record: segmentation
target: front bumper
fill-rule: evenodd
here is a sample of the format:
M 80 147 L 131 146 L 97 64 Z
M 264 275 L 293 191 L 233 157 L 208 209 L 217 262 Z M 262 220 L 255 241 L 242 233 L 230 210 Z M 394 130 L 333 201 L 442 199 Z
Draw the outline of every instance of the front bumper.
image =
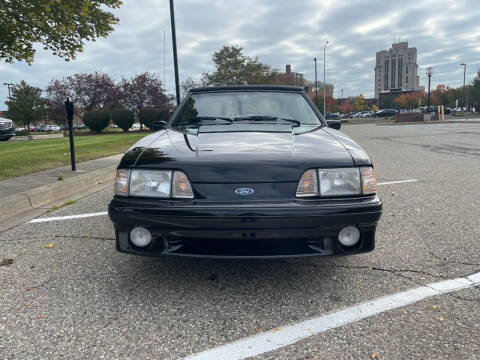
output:
M 116 247 L 118 251 L 140 255 L 160 256 L 165 255 L 230 258 L 265 258 L 355 254 L 372 251 L 375 245 L 375 230 L 382 211 L 382 204 L 378 196 L 362 198 L 353 198 L 337 200 L 301 200 L 285 203 L 211 203 L 186 200 L 178 201 L 114 197 L 109 206 L 109 215 L 114 225 L 116 233 Z M 152 244 L 145 248 L 137 248 L 129 241 L 129 231 L 136 226 L 148 227 L 153 236 Z M 338 234 L 344 226 L 356 226 L 360 231 L 360 242 L 349 248 L 343 247 L 338 241 Z
M 9 128 L 7 129 L 0 129 L 0 138 L 9 138 L 15 136 L 15 133 L 14 128 Z

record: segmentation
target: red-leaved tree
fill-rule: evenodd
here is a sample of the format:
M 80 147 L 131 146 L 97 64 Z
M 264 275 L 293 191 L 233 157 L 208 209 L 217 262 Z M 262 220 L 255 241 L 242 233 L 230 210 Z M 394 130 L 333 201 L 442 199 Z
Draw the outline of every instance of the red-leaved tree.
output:
M 351 103 L 349 99 L 345 99 L 339 107 L 340 111 L 343 113 L 348 113 L 353 112 L 354 108 L 353 104 Z

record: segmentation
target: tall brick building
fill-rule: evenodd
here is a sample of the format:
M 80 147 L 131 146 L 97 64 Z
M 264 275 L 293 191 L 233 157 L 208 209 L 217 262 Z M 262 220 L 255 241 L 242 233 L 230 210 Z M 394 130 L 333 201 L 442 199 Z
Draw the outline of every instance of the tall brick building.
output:
M 414 47 L 408 47 L 408 42 L 392 43 L 392 47 L 388 50 L 383 50 L 376 53 L 375 80 L 375 98 L 378 99 L 381 92 L 387 92 L 394 88 L 395 91 L 402 90 L 419 90 L 424 89 L 419 86 L 419 77 L 417 74 L 418 67 L 417 60 L 417 49 Z

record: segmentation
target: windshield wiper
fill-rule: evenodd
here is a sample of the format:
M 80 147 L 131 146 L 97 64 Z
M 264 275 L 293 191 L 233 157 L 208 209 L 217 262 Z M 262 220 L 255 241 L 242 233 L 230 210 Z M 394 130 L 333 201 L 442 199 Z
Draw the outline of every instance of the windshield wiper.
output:
M 275 121 L 279 120 L 289 122 L 293 124 L 295 124 L 295 126 L 300 126 L 301 124 L 302 123 L 298 120 L 292 119 L 273 116 L 265 116 L 254 115 L 250 116 L 246 116 L 236 117 L 232 120 L 236 121 L 234 122 L 246 120 L 247 121 L 251 120 L 254 121 Z
M 188 120 L 190 122 L 196 123 L 200 123 L 204 121 L 211 121 L 222 120 L 227 121 L 228 124 L 233 123 L 234 120 L 233 119 L 229 117 L 211 116 L 196 116 L 198 117 L 193 117 Z

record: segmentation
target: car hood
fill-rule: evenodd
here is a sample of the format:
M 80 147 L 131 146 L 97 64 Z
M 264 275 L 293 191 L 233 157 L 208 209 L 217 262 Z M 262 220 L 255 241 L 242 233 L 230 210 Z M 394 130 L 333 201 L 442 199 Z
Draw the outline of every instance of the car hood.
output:
M 341 132 L 322 127 L 296 134 L 288 127 L 282 127 L 275 131 L 241 131 L 201 132 L 194 134 L 188 134 L 169 129 L 143 139 L 126 154 L 119 167 L 163 168 L 184 170 L 193 182 L 226 182 L 237 183 L 298 181 L 304 171 L 309 168 L 342 167 L 371 164 L 365 152 L 356 143 Z

